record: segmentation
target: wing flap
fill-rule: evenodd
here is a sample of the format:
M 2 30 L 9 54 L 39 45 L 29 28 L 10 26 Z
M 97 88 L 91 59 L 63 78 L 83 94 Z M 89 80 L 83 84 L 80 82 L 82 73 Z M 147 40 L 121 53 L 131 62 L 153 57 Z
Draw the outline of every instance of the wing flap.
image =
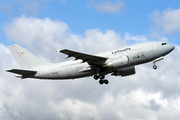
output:
M 69 56 L 67 58 L 71 57 L 75 57 L 75 61 L 76 60 L 80 59 L 84 61 L 82 62 L 88 62 L 90 64 L 98 64 L 100 63 L 96 61 L 104 61 L 108 59 L 109 58 L 99 56 L 91 55 L 83 53 L 73 51 L 66 49 L 62 50 L 60 52 L 65 54 Z

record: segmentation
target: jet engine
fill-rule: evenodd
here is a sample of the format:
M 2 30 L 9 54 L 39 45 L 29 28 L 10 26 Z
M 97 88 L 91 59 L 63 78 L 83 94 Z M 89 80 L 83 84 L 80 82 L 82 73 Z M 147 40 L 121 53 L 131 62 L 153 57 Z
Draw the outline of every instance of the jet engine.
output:
M 129 67 L 127 67 L 114 72 L 112 75 L 117 76 L 122 76 L 122 77 L 131 75 L 135 74 L 135 67 L 133 66 Z
M 129 60 L 128 56 L 122 56 L 117 58 L 116 58 L 108 62 L 107 62 L 105 66 L 108 67 L 112 68 L 115 67 L 121 67 L 125 66 L 129 64 Z

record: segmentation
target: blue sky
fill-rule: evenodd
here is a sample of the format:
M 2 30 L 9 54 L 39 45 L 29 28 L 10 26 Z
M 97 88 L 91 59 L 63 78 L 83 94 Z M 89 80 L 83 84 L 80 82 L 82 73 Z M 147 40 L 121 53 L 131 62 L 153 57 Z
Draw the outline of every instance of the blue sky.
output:
M 1 26 L 0 30 L 1 32 L 0 37 L 1 41 L 5 44 L 11 44 L 7 38 L 4 31 L 4 26 L 15 18 L 22 17 L 20 16 L 25 15 L 28 17 L 34 17 L 38 18 L 43 19 L 47 17 L 52 20 L 56 20 L 65 22 L 69 27 L 70 32 L 79 35 L 83 35 L 86 30 L 91 29 L 99 29 L 102 31 L 113 30 L 123 36 L 126 31 L 132 35 L 142 35 L 146 36 L 150 40 L 156 40 L 156 38 L 152 37 L 151 32 L 153 31 L 149 30 L 156 24 L 152 20 L 151 14 L 155 11 L 160 11 L 161 13 L 168 8 L 175 9 L 179 8 L 180 1 L 175 0 L 169 1 L 168 0 L 164 1 L 146 0 L 147 1 L 139 0 L 134 1 L 128 0 L 124 1 L 114 0 L 109 1 L 105 0 L 79 0 L 75 1 L 61 0 L 9 0 L 5 1 L 1 0 L 0 5 L 0 15 L 1 13 L 0 20 Z M 108 1 L 113 7 L 120 2 L 122 3 L 122 6 L 119 6 L 118 10 L 113 11 L 109 11 L 105 10 L 99 11 L 94 6 L 103 3 L 107 5 Z M 179 44 L 178 39 L 178 34 L 174 33 L 172 34 L 161 34 L 162 37 L 167 37 L 171 42 L 175 44 Z

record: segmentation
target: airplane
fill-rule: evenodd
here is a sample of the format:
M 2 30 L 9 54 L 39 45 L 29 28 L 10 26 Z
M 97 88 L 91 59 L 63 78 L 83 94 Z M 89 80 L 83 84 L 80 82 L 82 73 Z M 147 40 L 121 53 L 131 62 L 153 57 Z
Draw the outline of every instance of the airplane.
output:
M 14 57 L 21 67 L 23 69 L 15 69 L 7 70 L 7 72 L 18 74 L 16 77 L 23 79 L 28 78 L 32 78 L 50 80 L 48 79 L 57 80 L 74 79 L 92 76 L 95 80 L 99 80 L 100 85 L 110 83 L 104 76 L 110 73 L 114 76 L 119 76 L 123 77 L 135 74 L 136 73 L 135 68 L 136 65 L 142 64 L 153 61 L 153 68 L 157 70 L 156 62 L 162 60 L 166 54 L 167 55 L 176 48 L 172 45 L 164 42 L 146 42 L 148 43 L 143 43 L 125 47 L 120 49 L 117 49 L 97 54 L 88 54 L 74 51 L 66 49 L 60 50 L 56 50 L 57 54 L 60 52 L 67 55 L 67 58 L 74 57 L 74 60 L 69 60 L 64 62 L 56 63 L 49 63 L 41 60 L 23 48 L 17 44 L 9 46 L 8 47 Z

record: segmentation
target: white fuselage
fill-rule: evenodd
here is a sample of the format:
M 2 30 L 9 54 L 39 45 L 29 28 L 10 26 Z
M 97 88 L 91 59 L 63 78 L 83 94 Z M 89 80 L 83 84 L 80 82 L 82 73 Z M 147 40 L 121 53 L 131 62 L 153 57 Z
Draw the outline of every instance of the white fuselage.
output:
M 162 45 L 162 42 L 151 42 L 147 43 L 144 43 L 136 45 L 124 47 L 124 48 L 114 50 L 94 55 L 108 58 L 104 63 L 105 64 L 109 63 L 113 60 L 117 58 L 125 56 L 127 59 L 128 64 L 120 66 L 121 67 L 114 67 L 106 68 L 106 71 L 101 74 L 107 74 L 112 72 L 126 67 L 133 66 L 149 62 L 154 60 L 160 57 L 164 56 L 170 52 L 174 49 L 174 46 L 168 44 L 164 45 Z M 37 67 L 32 70 L 38 71 L 34 78 L 47 79 L 73 79 L 78 78 L 91 76 L 97 74 L 96 67 L 94 67 L 86 62 L 82 62 L 82 60 L 72 60 L 68 61 L 55 64 L 49 64 Z

